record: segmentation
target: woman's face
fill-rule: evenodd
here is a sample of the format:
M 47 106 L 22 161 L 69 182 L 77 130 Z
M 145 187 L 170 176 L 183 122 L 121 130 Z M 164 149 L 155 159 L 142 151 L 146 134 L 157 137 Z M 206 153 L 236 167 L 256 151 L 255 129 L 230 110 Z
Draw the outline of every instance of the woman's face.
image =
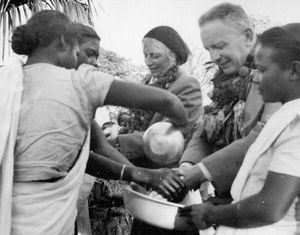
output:
M 153 77 L 160 77 L 166 73 L 168 69 L 174 65 L 175 63 L 176 58 L 174 53 L 169 50 L 164 44 L 157 40 L 152 38 L 144 38 L 143 43 L 143 47 L 144 59 L 145 63 L 149 69 Z
M 78 66 L 84 63 L 87 64 L 94 65 L 92 66 L 97 66 L 97 60 L 99 56 L 100 42 L 100 40 L 98 39 L 93 38 L 89 37 L 87 37 L 83 39 L 83 41 L 79 46 L 80 52 L 78 58 Z

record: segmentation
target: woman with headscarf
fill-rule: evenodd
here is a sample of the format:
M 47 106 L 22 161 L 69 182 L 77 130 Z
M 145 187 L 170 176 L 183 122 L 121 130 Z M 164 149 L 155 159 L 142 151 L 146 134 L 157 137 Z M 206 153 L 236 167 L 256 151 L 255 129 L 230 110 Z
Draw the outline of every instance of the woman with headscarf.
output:
M 188 123 L 181 130 L 187 144 L 196 126 L 198 120 L 202 113 L 202 96 L 200 86 L 198 81 L 183 71 L 180 66 L 187 62 L 190 51 L 188 47 L 179 34 L 172 28 L 168 26 L 158 26 L 146 33 L 142 41 L 145 64 L 149 69 L 149 73 L 145 78 L 143 83 L 150 86 L 154 86 L 168 91 L 180 98 L 188 114 Z M 161 165 L 155 164 L 145 156 L 143 149 L 143 144 L 142 137 L 146 129 L 152 124 L 165 120 L 164 116 L 158 113 L 136 109 L 131 109 L 129 112 L 131 119 L 125 119 L 128 121 L 124 125 L 126 126 L 127 134 L 119 134 L 115 139 L 114 146 L 118 148 L 120 152 L 130 159 L 136 165 L 153 168 L 162 167 L 168 167 L 177 166 L 179 159 L 173 162 Z M 136 220 L 135 219 L 132 229 L 132 234 L 181 234 L 181 232 L 172 231 L 155 227 Z
M 142 41 L 145 64 L 149 68 L 150 74 L 145 77 L 143 83 L 150 86 L 155 86 L 173 93 L 181 100 L 188 114 L 188 123 L 181 130 L 187 143 L 195 129 L 196 123 L 202 113 L 202 97 L 199 82 L 194 78 L 184 72 L 179 66 L 187 62 L 190 51 L 188 47 L 179 34 L 172 28 L 168 26 L 158 26 L 146 33 Z M 130 112 L 131 118 L 126 125 L 128 132 L 127 134 L 119 135 L 115 140 L 114 144 L 124 155 L 130 159 L 134 159 L 133 162 L 139 165 L 150 167 L 159 167 L 146 159 L 143 149 L 142 143 L 142 136 L 145 130 L 152 124 L 166 119 L 163 115 L 149 111 L 144 111 L 133 108 Z M 176 161 L 163 166 L 177 165 L 179 158 Z

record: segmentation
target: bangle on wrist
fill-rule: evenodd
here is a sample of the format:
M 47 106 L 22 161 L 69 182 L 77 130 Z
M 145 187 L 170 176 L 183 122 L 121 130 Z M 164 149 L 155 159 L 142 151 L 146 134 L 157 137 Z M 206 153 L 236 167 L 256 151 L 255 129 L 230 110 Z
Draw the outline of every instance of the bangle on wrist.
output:
M 123 164 L 120 174 L 120 180 L 123 180 L 124 173 L 126 166 L 126 164 Z

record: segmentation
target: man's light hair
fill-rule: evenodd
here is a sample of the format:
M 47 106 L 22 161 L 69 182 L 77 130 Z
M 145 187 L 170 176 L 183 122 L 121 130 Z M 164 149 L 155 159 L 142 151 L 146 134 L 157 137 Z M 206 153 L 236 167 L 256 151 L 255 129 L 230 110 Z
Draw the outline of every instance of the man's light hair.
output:
M 200 27 L 211 21 L 219 19 L 219 20 L 226 21 L 231 23 L 239 29 L 242 30 L 249 28 L 253 31 L 254 30 L 254 26 L 252 21 L 245 12 L 241 6 L 229 3 L 223 3 L 213 7 L 210 9 L 200 17 L 199 21 L 199 25 Z

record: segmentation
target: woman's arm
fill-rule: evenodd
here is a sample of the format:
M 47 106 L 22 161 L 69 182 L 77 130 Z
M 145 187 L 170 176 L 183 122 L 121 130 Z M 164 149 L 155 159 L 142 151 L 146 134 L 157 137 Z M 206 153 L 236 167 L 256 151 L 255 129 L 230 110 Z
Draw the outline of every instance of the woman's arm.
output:
M 95 120 L 94 120 L 91 125 L 91 141 L 90 146 L 91 144 L 91 150 L 96 153 L 104 156 L 120 163 L 121 163 L 125 164 L 129 166 L 133 166 L 133 164 L 124 156 L 117 150 L 110 145 L 105 137 L 104 133 Z
M 108 93 L 105 100 L 104 105 L 114 105 L 126 107 L 143 109 L 158 112 L 169 118 L 175 126 L 181 127 L 187 124 L 187 114 L 181 101 L 174 95 L 167 91 L 157 88 L 138 84 L 129 82 L 124 82 L 116 80 L 112 84 Z
M 280 220 L 287 212 L 295 198 L 299 195 L 300 185 L 300 178 L 293 176 L 269 171 L 266 181 L 263 188 L 259 193 L 235 203 L 227 205 L 215 206 L 208 202 L 203 204 L 189 206 L 180 210 L 181 216 L 187 216 L 192 224 L 193 223 L 199 227 L 203 226 L 203 221 L 208 225 L 217 224 L 240 228 L 245 228 L 262 226 L 274 223 Z
M 169 199 L 175 199 L 180 198 L 182 192 L 184 187 L 184 183 L 180 178 L 180 174 L 170 169 L 158 169 L 154 170 L 131 166 L 126 166 L 125 164 L 121 164 L 112 160 L 95 153 L 91 152 L 87 163 L 86 172 L 87 173 L 94 176 L 106 179 L 121 180 L 132 181 L 139 184 L 146 184 L 150 186 L 157 191 L 162 194 Z

